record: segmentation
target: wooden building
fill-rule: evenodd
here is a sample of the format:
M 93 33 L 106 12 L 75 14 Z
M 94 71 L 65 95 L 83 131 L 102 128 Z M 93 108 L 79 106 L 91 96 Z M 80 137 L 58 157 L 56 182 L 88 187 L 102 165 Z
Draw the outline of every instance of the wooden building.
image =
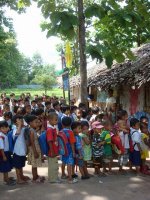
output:
M 93 99 L 92 104 L 101 105 L 105 104 L 105 100 L 107 97 L 107 93 L 106 91 L 110 88 L 114 89 L 116 98 L 117 98 L 117 103 L 121 105 L 123 109 L 126 109 L 131 115 L 138 111 L 145 111 L 150 113 L 150 43 L 142 46 L 132 50 L 135 56 L 135 60 L 131 61 L 132 60 L 127 60 L 123 63 L 119 64 L 114 64 L 111 69 L 107 69 L 104 63 L 96 66 L 88 70 L 88 86 L 89 94 L 93 95 Z M 80 77 L 76 76 L 71 79 L 70 84 L 72 92 L 72 96 L 79 100 L 80 84 Z

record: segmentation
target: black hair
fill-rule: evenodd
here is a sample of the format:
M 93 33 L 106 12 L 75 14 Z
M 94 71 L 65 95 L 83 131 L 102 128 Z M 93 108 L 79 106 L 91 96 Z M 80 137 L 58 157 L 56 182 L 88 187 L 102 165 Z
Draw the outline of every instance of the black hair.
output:
M 8 118 L 12 119 L 12 113 L 10 112 L 5 112 L 4 114 L 4 118 L 6 117 L 10 117 Z
M 140 121 L 141 123 L 143 120 L 144 119 L 148 120 L 148 117 L 145 116 L 141 116 Z
M 121 110 L 117 112 L 117 121 L 123 119 L 121 118 L 128 114 L 126 110 Z
M 30 124 L 28 123 L 35 121 L 33 120 L 37 119 L 37 116 L 35 115 L 26 115 L 24 118 L 27 124 Z
M 38 116 L 42 114 L 43 112 L 44 114 L 44 109 L 40 108 L 39 107 L 36 111 L 35 109 L 35 115 Z
M 43 101 L 42 97 L 38 97 L 36 100 L 37 102 L 42 101 Z
M 70 106 L 68 105 L 64 105 L 61 107 L 61 111 L 64 113 L 68 110 L 70 110 Z
M 12 102 L 17 103 L 18 101 L 19 100 L 13 99 Z
M 17 111 L 19 107 L 20 106 L 14 106 L 14 110 L 13 108 L 14 113 L 17 113 Z
M 148 127 L 148 124 L 143 122 L 141 122 L 140 125 L 140 130 L 141 130 L 146 127 Z
M 29 97 L 26 97 L 24 100 L 24 102 L 29 102 Z
M 5 100 L 10 101 L 10 98 L 6 97 L 4 100 L 5 102 Z
M 13 94 L 12 92 L 10 95 L 11 98 L 11 96 L 15 96 L 14 92 Z
M 73 105 L 73 107 L 72 105 L 70 109 L 72 113 L 75 109 L 76 111 L 78 107 Z
M 51 105 L 51 102 L 49 101 L 47 102 L 45 102 L 45 106 Z
M 50 112 L 47 117 L 49 121 L 50 120 L 56 118 L 58 118 L 58 116 L 56 112 Z
M 81 126 L 81 122 L 76 121 L 72 123 L 71 128 L 73 130 L 80 126 Z
M 62 124 L 64 127 L 68 127 L 71 126 L 72 122 L 72 119 L 71 118 L 66 116 L 67 117 L 63 117 L 62 120 Z
M 31 104 L 33 103 L 37 103 L 37 101 L 35 100 L 33 100 L 32 99 Z
M 92 107 L 92 113 L 94 114 L 98 114 L 100 110 L 99 109 L 97 106 L 96 107 Z
M 59 105 L 61 104 L 57 101 L 53 103 L 53 108 L 54 108 Z
M 95 117 L 95 121 L 98 121 L 96 120 L 100 119 L 100 121 L 102 121 L 104 116 L 106 116 L 102 113 L 100 114 L 99 114 Z
M 81 128 L 83 128 L 85 126 L 89 128 L 89 123 L 86 121 L 81 121 Z
M 86 104 L 84 103 L 79 103 L 78 107 L 81 109 L 85 108 L 84 109 L 86 108 Z
M 140 122 L 138 119 L 134 118 L 133 117 L 130 121 L 130 126 L 133 127 L 138 123 Z
M 7 127 L 9 127 L 8 123 L 4 120 L 2 121 L 0 121 L 0 128 Z
M 86 110 L 81 110 L 81 116 L 82 118 L 86 118 L 88 114 Z
M 16 123 L 17 121 L 17 119 L 23 119 L 23 116 L 21 115 L 17 115 L 19 114 L 15 115 L 12 119 L 13 123 Z
M 54 112 L 55 112 L 55 109 L 51 109 L 53 108 L 49 109 L 48 113 L 49 111 L 49 113 Z

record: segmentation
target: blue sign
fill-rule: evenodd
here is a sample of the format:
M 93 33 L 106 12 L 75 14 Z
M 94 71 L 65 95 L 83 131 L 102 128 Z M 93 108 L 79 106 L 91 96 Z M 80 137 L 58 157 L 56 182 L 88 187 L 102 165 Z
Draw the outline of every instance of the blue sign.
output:
M 68 91 L 69 89 L 69 74 L 67 73 L 62 76 L 63 78 L 63 87 L 65 91 Z

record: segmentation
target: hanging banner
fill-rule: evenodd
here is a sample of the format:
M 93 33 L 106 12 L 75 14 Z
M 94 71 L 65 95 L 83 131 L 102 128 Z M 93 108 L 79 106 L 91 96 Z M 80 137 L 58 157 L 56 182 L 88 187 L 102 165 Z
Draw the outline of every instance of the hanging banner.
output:
M 66 60 L 66 65 L 68 68 L 71 67 L 72 63 L 72 53 L 71 48 L 69 40 L 66 44 L 66 50 L 65 54 Z

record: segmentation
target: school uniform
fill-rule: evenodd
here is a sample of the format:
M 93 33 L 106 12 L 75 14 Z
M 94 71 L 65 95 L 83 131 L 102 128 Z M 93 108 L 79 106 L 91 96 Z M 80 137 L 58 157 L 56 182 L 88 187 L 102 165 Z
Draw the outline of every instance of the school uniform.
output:
M 71 145 L 75 144 L 76 142 L 76 140 L 74 134 L 70 129 L 66 128 L 64 128 L 63 131 L 64 132 L 68 139 L 68 143 L 66 144 L 68 152 L 68 155 L 67 156 L 65 155 L 62 156 L 62 162 L 67 165 L 71 165 L 73 166 L 75 164 L 72 150 Z
M 20 134 L 17 136 L 16 141 L 14 146 L 13 157 L 13 167 L 18 168 L 16 169 L 20 169 L 24 167 L 25 167 L 26 156 L 27 150 L 26 144 L 24 136 L 24 132 L 25 128 L 22 128 Z M 13 129 L 13 137 L 15 140 L 16 134 L 17 129 L 15 129 L 17 128 Z
M 4 158 L 0 157 L 0 173 L 6 173 L 11 171 L 12 167 L 12 162 L 11 153 L 9 151 L 9 144 L 7 135 L 1 132 L 0 133 L 0 149 L 4 150 L 5 155 L 7 159 L 7 161 L 3 161 L 3 159 Z
M 137 145 L 137 143 L 141 144 L 141 133 L 139 131 L 132 128 L 131 128 L 132 142 L 133 140 L 134 151 L 130 153 L 130 160 L 133 166 L 140 166 L 141 164 L 141 156 L 140 151 Z
M 55 157 L 52 157 L 51 153 L 51 149 L 49 149 L 48 154 L 48 178 L 50 182 L 54 182 L 57 181 L 58 177 L 58 170 L 59 166 L 58 165 L 58 158 L 57 160 L 58 152 L 58 148 L 57 133 L 56 128 L 51 125 L 49 125 L 46 133 L 46 137 L 47 143 L 50 142 L 52 142 L 52 147 L 55 154 Z

